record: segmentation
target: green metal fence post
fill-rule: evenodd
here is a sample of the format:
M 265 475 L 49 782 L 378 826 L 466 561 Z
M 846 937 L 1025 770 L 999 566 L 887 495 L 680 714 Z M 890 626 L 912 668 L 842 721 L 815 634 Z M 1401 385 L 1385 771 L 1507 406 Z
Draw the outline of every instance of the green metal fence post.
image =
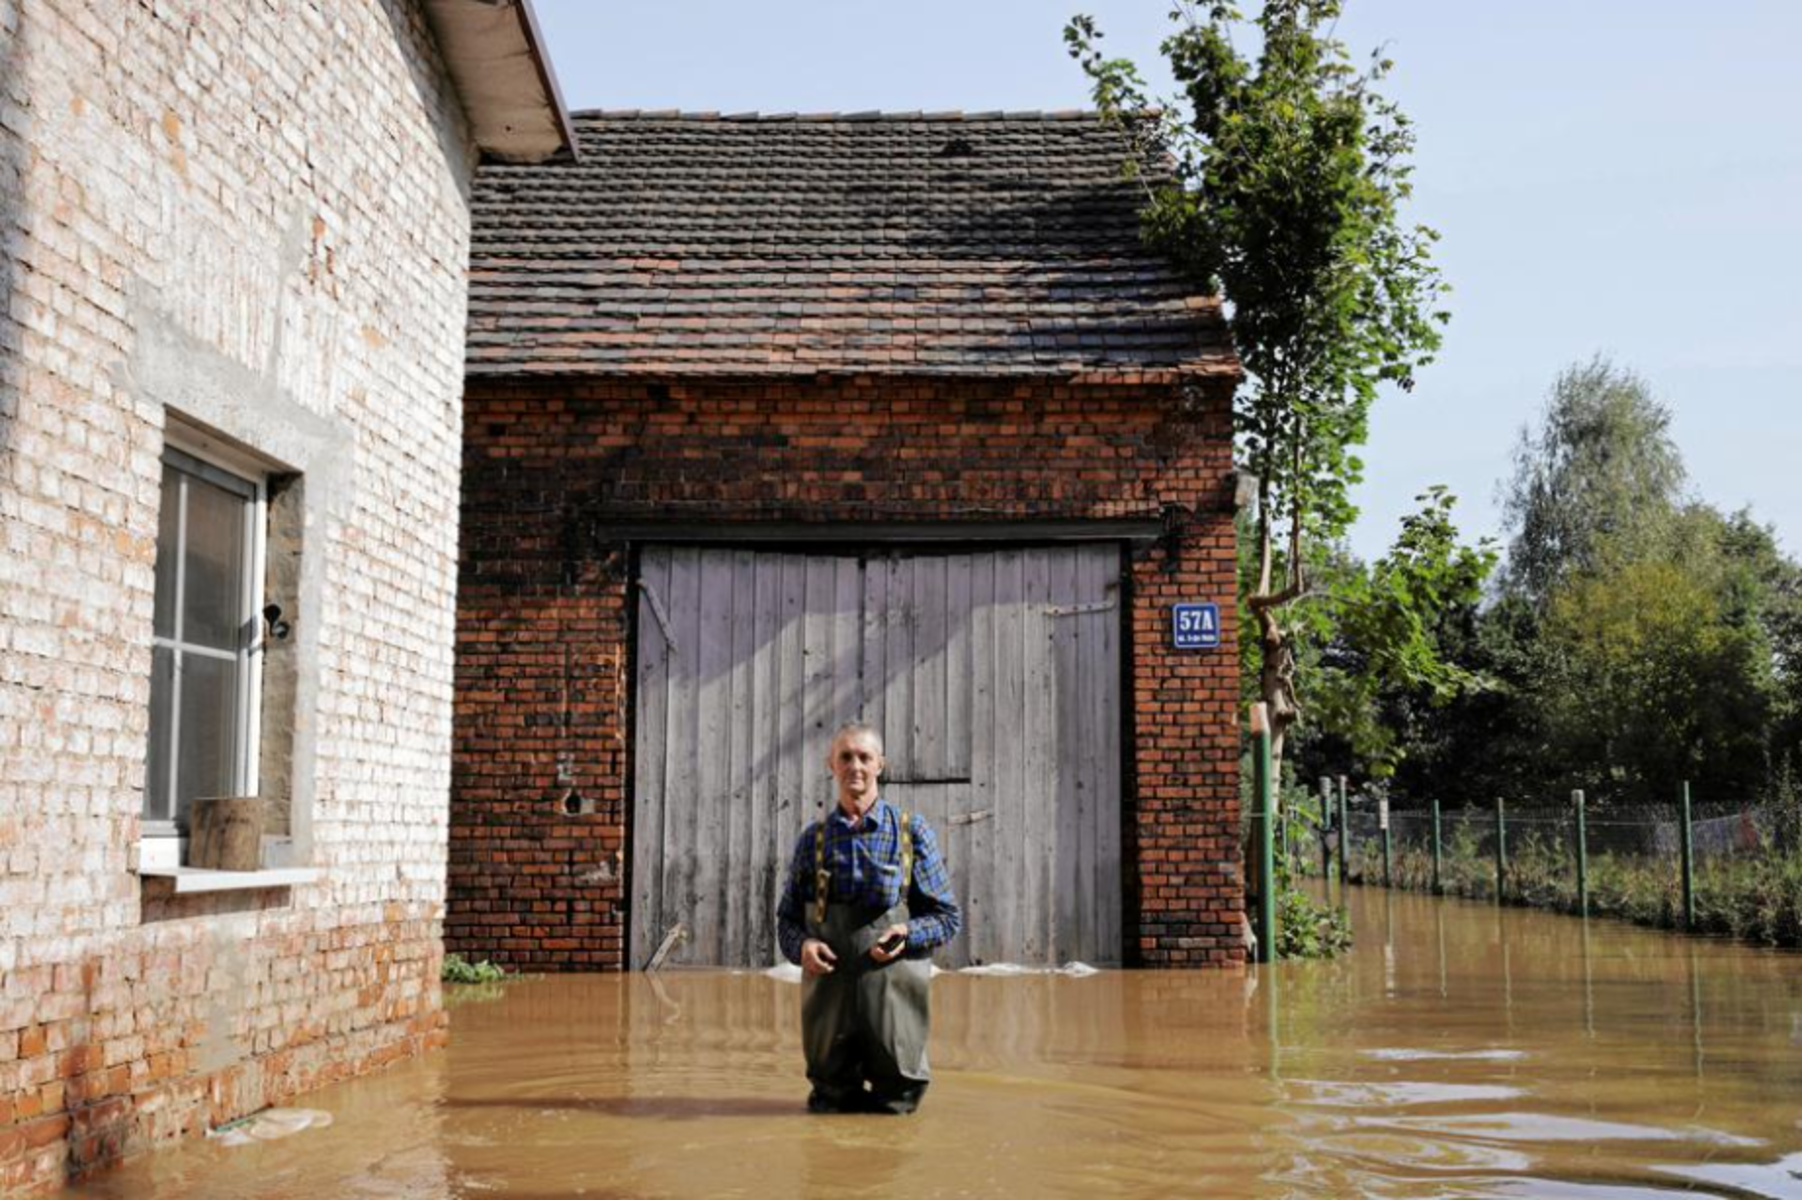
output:
M 1386 798 L 1380 798 L 1378 806 L 1384 888 L 1392 887 L 1391 860 L 1391 841 L 1389 803 Z
M 1682 881 L 1682 899 L 1685 930 L 1693 930 L 1695 926 L 1692 804 L 1690 784 L 1686 779 L 1681 785 L 1681 841 L 1680 846 Z
M 1504 903 L 1507 871 L 1505 806 L 1502 798 L 1498 797 L 1495 801 L 1495 829 L 1496 841 L 1495 858 L 1496 880 L 1496 899 L 1498 904 Z
M 1266 705 L 1258 704 L 1252 708 L 1252 729 L 1254 737 L 1254 774 L 1256 810 L 1256 835 L 1260 869 L 1259 895 L 1256 930 L 1258 961 L 1264 963 L 1275 962 L 1276 914 L 1276 880 L 1274 854 L 1274 793 L 1271 758 L 1271 744 Z
M 1347 777 L 1342 775 L 1338 777 L 1339 802 L 1338 813 L 1339 843 L 1339 876 L 1342 887 L 1350 882 L 1349 858 L 1350 846 L 1350 831 L 1348 815 L 1348 802 Z
M 1442 895 L 1442 874 L 1441 808 L 1439 800 L 1435 799 L 1431 803 L 1431 867 L 1432 871 L 1431 890 L 1434 895 Z
M 1579 914 L 1586 919 L 1588 913 L 1588 898 L 1585 797 L 1581 788 L 1573 791 L 1575 811 L 1578 906 Z

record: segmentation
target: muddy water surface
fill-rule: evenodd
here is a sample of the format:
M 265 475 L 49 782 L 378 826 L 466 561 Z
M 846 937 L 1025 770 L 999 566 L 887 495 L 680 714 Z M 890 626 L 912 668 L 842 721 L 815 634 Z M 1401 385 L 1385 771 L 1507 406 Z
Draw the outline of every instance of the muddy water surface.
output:
M 1802 1197 L 1802 957 L 1480 904 L 1352 889 L 1358 951 L 1338 964 L 1285 965 L 1269 976 L 1107 972 L 1084 978 L 940 976 L 934 983 L 936 1084 L 913 1119 L 804 1115 L 796 985 L 759 975 L 686 974 L 531 979 L 454 1002 L 450 1049 L 296 1101 L 331 1113 L 332 1125 L 234 1149 L 202 1142 L 139 1159 L 68 1194 L 125 1197 L 964 1196 L 1558 1196 L 1608 1198 L 1681 1194 Z

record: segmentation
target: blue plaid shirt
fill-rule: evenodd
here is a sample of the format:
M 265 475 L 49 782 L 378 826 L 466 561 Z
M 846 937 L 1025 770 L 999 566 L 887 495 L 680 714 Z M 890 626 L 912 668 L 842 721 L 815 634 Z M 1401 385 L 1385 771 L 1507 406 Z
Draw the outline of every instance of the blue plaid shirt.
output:
M 880 797 L 858 823 L 835 804 L 826 821 L 825 865 L 830 877 L 828 903 L 852 903 L 879 909 L 889 908 L 901 902 L 900 857 L 900 812 Z M 913 877 L 905 895 L 909 913 L 907 951 L 927 951 L 949 941 L 960 929 L 961 916 L 935 835 L 927 822 L 916 813 L 908 815 L 913 849 Z M 809 824 L 796 844 L 777 912 L 778 936 L 781 951 L 789 961 L 798 964 L 806 932 L 807 905 L 814 899 L 815 840 L 819 822 Z

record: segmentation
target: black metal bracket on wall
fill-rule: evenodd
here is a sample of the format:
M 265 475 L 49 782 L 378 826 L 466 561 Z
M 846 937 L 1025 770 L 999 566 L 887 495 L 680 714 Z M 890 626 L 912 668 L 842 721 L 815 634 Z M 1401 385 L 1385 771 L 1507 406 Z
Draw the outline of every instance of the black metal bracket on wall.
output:
M 944 547 L 1006 543 L 1019 545 L 1105 541 L 1148 544 L 1168 535 L 1168 517 L 1031 520 L 913 521 L 668 521 L 599 522 L 592 529 L 597 540 L 603 542 L 783 546 L 849 546 L 854 547 L 924 545 Z
M 1158 522 L 1159 530 L 1154 540 L 1163 552 L 1163 559 L 1160 566 L 1163 573 L 1174 573 L 1180 564 L 1182 538 L 1192 518 L 1191 511 L 1178 504 L 1165 503 Z

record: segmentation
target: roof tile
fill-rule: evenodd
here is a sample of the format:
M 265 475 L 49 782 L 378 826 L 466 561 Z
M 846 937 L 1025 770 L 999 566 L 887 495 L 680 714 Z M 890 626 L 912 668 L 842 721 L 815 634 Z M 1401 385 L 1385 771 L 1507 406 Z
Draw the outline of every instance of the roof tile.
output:
M 575 113 L 581 156 L 576 162 L 482 166 L 474 188 L 468 368 L 473 376 L 533 373 L 762 375 L 887 373 L 1140 379 L 1237 373 L 1219 304 L 1197 291 L 1139 240 L 1142 188 L 1122 177 L 1120 138 L 1091 113 L 700 114 L 630 112 Z

